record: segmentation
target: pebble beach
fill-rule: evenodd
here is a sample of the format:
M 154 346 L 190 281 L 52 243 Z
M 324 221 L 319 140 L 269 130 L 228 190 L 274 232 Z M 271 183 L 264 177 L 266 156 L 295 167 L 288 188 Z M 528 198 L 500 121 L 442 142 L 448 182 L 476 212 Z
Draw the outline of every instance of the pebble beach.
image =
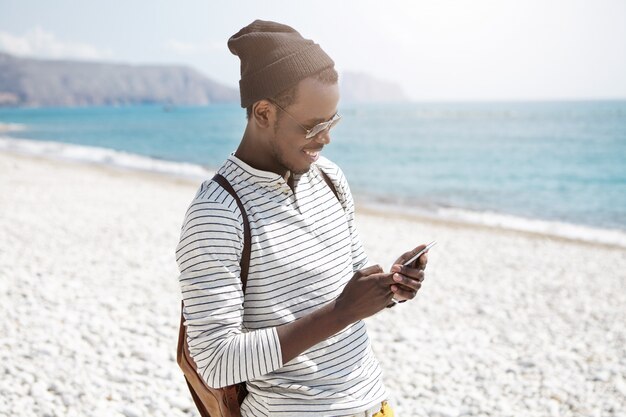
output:
M 180 316 L 180 292 L 174 253 L 183 216 L 200 182 L 164 175 L 1 152 L 0 157 L 0 397 L 0 416 L 192 417 L 198 415 L 175 358 Z M 379 263 L 386 271 L 400 254 L 417 245 L 435 240 L 439 243 L 431 250 L 424 284 L 415 300 L 386 310 L 366 320 L 373 348 L 382 365 L 386 382 L 397 417 L 542 416 L 626 417 L 626 248 L 508 230 L 385 213 L 357 204 L 357 222 L 371 263 Z

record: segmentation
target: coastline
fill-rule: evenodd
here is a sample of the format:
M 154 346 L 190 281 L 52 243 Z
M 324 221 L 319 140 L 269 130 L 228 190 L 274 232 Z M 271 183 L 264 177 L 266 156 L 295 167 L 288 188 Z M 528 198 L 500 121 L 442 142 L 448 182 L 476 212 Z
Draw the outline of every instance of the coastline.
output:
M 7 355 L 0 367 L 0 389 L 11 415 L 178 416 L 194 416 L 193 404 L 174 358 L 181 310 L 174 251 L 184 213 L 199 184 L 196 179 L 32 156 L 0 151 L 0 232 L 4 237 L 0 250 L 0 312 L 6 319 L 0 322 L 0 350 Z M 597 411 L 626 408 L 626 362 L 626 334 L 625 287 L 626 253 L 625 249 L 511 231 L 371 211 L 366 207 L 357 207 L 357 225 L 371 262 L 388 269 L 396 256 L 420 243 L 436 239 L 439 244 L 430 253 L 426 279 L 417 299 L 366 319 L 371 346 L 381 363 L 384 380 L 398 416 L 522 415 L 526 416 L 593 415 Z
M 461 227 L 487 228 L 547 237 L 559 240 L 582 242 L 610 247 L 626 248 L 626 230 L 606 229 L 591 226 L 536 219 L 531 219 L 499 213 L 482 212 L 450 207 L 417 207 L 406 204 L 393 204 L 389 201 L 356 195 L 354 200 L 359 210 L 381 216 L 389 216 L 454 225 Z M 204 180 L 212 177 L 215 171 L 210 168 L 190 163 L 169 161 L 108 149 L 69 144 L 58 142 L 48 142 L 24 139 L 18 139 L 2 136 L 0 130 L 0 152 L 8 152 L 13 154 L 98 167 L 128 173 L 136 172 L 145 175 L 155 174 L 160 177 L 170 177 L 176 180 L 198 185 Z
M 581 228 L 593 231 L 607 232 L 611 234 L 616 232 L 616 235 L 611 239 L 604 241 L 595 238 L 590 238 L 578 237 L 538 230 L 526 230 L 523 228 L 517 228 L 504 224 L 497 225 L 478 222 L 466 221 L 451 216 L 445 217 L 435 214 L 430 215 L 426 214 L 420 214 L 405 207 L 399 209 L 383 204 L 367 202 L 360 202 L 357 200 L 356 205 L 359 213 L 365 213 L 385 219 L 404 219 L 410 221 L 423 222 L 440 225 L 452 228 L 456 227 L 465 229 L 491 231 L 523 236 L 550 239 L 555 241 L 566 242 L 616 249 L 626 249 L 626 235 L 619 231 L 600 229 L 596 229 L 589 227 L 583 227 Z M 580 227 L 575 225 L 567 225 L 569 226 Z

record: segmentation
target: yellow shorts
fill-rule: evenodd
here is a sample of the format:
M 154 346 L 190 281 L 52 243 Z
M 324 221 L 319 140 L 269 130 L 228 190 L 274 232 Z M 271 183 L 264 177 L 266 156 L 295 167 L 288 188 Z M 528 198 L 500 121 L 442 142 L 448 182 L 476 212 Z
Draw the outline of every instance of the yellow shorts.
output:
M 386 401 L 385 400 L 382 404 L 381 409 L 379 412 L 375 413 L 372 417 L 392 417 L 394 416 L 394 412 Z

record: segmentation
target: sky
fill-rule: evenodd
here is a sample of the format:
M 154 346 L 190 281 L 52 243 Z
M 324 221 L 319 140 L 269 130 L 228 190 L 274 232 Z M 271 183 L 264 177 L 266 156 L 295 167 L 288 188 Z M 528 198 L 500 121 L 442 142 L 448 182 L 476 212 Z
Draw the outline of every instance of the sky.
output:
M 272 20 L 291 25 L 304 36 L 317 42 L 334 60 L 339 71 L 359 72 L 399 84 L 410 98 L 417 101 L 626 99 L 626 0 L 471 0 L 393 1 L 347 0 L 287 1 L 113 0 L 94 2 L 79 0 L 0 0 L 0 50 L 17 55 L 44 58 L 63 58 L 144 64 L 186 64 L 217 81 L 236 88 L 239 80 L 239 61 L 227 48 L 227 38 L 255 19 Z

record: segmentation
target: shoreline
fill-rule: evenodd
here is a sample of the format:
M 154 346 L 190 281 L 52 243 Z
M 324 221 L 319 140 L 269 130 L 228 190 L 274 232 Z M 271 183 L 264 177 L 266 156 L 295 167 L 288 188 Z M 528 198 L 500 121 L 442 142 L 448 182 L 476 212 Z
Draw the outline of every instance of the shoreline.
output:
M 608 229 L 598 227 L 514 216 L 505 214 L 475 211 L 459 208 L 436 208 L 412 207 L 408 205 L 393 205 L 384 199 L 368 198 L 355 194 L 355 203 L 360 211 L 388 217 L 412 219 L 447 225 L 502 231 L 602 246 L 610 248 L 626 249 L 626 230 Z M 203 181 L 213 176 L 215 171 L 209 168 L 190 163 L 168 161 L 109 149 L 62 143 L 13 138 L 0 135 L 0 152 L 52 161 L 95 167 L 113 172 L 133 173 L 166 179 L 197 186 Z
M 366 203 L 356 201 L 355 204 L 358 209 L 357 213 L 365 213 L 388 219 L 404 219 L 410 221 L 415 221 L 434 224 L 451 227 L 499 232 L 516 235 L 549 239 L 557 241 L 583 244 L 593 246 L 603 247 L 609 249 L 626 249 L 626 242 L 620 243 L 605 242 L 589 239 L 565 236 L 561 235 L 538 231 L 518 229 L 505 226 L 496 226 L 459 220 L 452 218 L 444 218 L 434 215 L 430 216 L 407 212 L 399 210 L 386 211 L 377 204 L 370 205 Z M 607 230 L 605 229 L 596 229 L 599 230 Z

